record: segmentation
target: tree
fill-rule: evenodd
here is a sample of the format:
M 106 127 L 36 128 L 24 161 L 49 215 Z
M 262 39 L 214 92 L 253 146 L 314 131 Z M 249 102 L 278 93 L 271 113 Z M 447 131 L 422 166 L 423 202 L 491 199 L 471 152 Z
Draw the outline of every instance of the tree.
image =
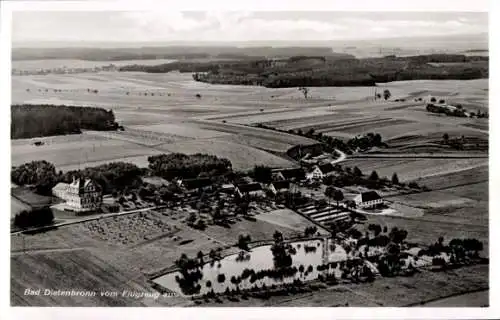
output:
M 392 181 L 392 183 L 397 185 L 398 183 L 399 185 L 399 179 L 397 173 L 393 173 L 391 181 Z
M 241 249 L 244 250 L 249 250 L 248 245 L 249 242 L 251 242 L 251 238 L 250 235 L 239 235 L 238 240 L 237 246 Z
M 371 224 L 368 226 L 368 230 L 372 231 L 374 232 L 374 236 L 377 237 L 379 236 L 382 230 L 382 227 L 380 225 L 376 224 Z
M 440 104 L 444 104 L 445 102 L 445 100 L 444 99 L 440 99 L 439 102 Z
M 200 265 L 203 265 L 203 256 L 204 256 L 202 251 L 200 251 L 197 253 L 197 257 L 200 263 Z
M 302 92 L 304 96 L 305 99 L 309 99 L 308 98 L 309 89 L 306 87 L 299 87 L 298 90 Z
M 258 166 L 254 166 L 254 168 L 252 172 L 253 178 L 257 181 L 263 183 L 268 183 L 272 181 L 272 169 L 269 167 L 262 165 L 256 165 Z
M 353 172 L 354 176 L 359 177 L 361 177 L 363 175 L 361 170 L 356 166 L 355 166 L 353 170 Z
M 33 209 L 29 211 L 24 210 L 14 216 L 14 225 L 20 228 L 24 228 L 40 226 L 51 224 L 54 220 L 54 216 L 51 209 L 48 207 Z
M 335 192 L 335 188 L 332 186 L 328 186 L 325 190 L 324 195 L 325 193 L 325 195 L 329 200 L 333 198 L 334 198 Z
M 339 207 L 339 202 L 343 200 L 344 198 L 343 192 L 339 189 L 336 189 L 334 193 L 333 198 L 337 203 L 337 207 Z
M 388 100 L 391 96 L 391 94 L 389 90 L 387 89 L 386 88 L 383 92 L 384 100 Z
M 402 229 L 398 229 L 397 227 L 393 227 L 390 232 L 389 235 L 389 239 L 390 237 L 391 241 L 397 244 L 399 244 L 403 242 L 406 238 L 408 234 L 408 233 L 406 230 Z
M 222 273 L 220 274 L 218 274 L 217 279 L 218 282 L 220 283 L 224 283 L 226 278 L 224 274 Z
M 372 170 L 371 176 L 370 174 L 369 180 L 374 181 L 378 181 L 379 177 L 377 172 L 374 170 L 373 172 Z
M 435 103 L 437 101 L 435 97 L 431 97 L 430 101 L 433 103 Z
M 445 144 L 448 144 L 449 140 L 449 136 L 448 133 L 444 133 L 443 136 L 443 140 Z

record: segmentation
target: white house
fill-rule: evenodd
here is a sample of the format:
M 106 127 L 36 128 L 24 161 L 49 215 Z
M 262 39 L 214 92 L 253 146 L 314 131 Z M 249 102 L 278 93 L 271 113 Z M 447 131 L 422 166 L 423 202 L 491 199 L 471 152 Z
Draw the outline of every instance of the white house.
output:
M 311 180 L 320 180 L 324 178 L 325 176 L 334 171 L 334 166 L 330 163 L 320 165 L 316 165 L 309 170 L 306 174 L 306 179 Z
M 364 192 L 358 195 L 354 198 L 355 203 L 358 208 L 372 208 L 378 205 L 383 204 L 383 200 L 377 192 L 373 191 L 367 191 L 369 192 Z
M 92 179 L 79 179 L 74 178 L 71 184 L 61 183 L 57 184 L 52 190 L 53 195 L 64 200 L 67 208 L 76 211 L 89 211 L 97 209 L 102 205 L 102 193 L 100 188 Z

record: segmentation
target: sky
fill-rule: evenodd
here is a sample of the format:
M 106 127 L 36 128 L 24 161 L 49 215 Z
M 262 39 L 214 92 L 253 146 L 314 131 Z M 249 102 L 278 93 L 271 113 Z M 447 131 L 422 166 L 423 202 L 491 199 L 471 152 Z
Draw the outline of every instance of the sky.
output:
M 376 39 L 395 37 L 440 36 L 483 33 L 488 32 L 488 13 L 480 12 L 376 12 L 302 11 L 228 11 L 224 12 L 192 11 L 158 11 L 101 11 L 87 12 L 79 11 L 21 11 L 13 12 L 12 21 L 12 41 L 16 43 L 54 41 L 69 41 L 98 42 L 102 41 L 123 42 L 200 41 L 232 42 L 237 41 L 270 41 L 274 40 L 291 41 L 309 40 L 315 41 Z

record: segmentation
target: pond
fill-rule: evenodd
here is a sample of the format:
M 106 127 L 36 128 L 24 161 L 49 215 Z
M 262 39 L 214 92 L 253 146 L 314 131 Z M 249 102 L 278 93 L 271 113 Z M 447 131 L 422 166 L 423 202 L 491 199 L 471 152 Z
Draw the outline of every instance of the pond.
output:
M 304 282 L 317 279 L 319 274 L 335 274 L 336 279 L 340 277 L 341 273 L 338 265 L 327 270 L 323 271 L 318 271 L 316 266 L 328 263 L 343 261 L 347 259 L 346 252 L 340 245 L 336 245 L 334 251 L 329 250 L 331 238 L 326 240 L 313 240 L 294 242 L 290 245 L 297 251 L 292 257 L 292 267 L 299 269 L 302 264 L 305 270 L 302 272 L 297 271 L 294 276 L 285 277 L 281 279 L 266 277 L 256 280 L 249 277 L 242 279 L 238 285 L 239 289 L 248 289 L 255 285 L 260 287 L 264 284 L 268 286 L 286 283 L 292 283 L 296 278 Z M 205 294 L 212 290 L 216 293 L 224 292 L 228 288 L 229 290 L 236 289 L 237 285 L 231 282 L 232 276 L 241 278 L 242 272 L 246 269 L 252 269 L 256 272 L 268 269 L 274 269 L 273 256 L 271 250 L 271 245 L 266 245 L 254 248 L 247 254 L 247 258 L 243 261 L 238 258 L 238 254 L 231 255 L 224 258 L 219 262 L 204 264 L 201 269 L 202 277 L 199 281 L 201 288 L 198 294 Z M 165 288 L 175 291 L 180 294 L 184 295 L 175 277 L 182 277 L 181 272 L 173 272 L 153 279 L 153 282 Z M 219 282 L 219 275 L 224 274 L 225 278 L 224 282 Z M 207 281 L 211 281 L 211 285 L 207 286 Z M 306 252 L 305 247 L 311 248 Z M 313 270 L 307 272 L 308 268 Z

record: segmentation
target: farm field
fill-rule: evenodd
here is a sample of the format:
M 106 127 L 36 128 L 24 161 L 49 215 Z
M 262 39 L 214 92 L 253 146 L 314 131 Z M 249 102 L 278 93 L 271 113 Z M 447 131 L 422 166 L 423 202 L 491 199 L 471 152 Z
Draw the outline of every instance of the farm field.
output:
M 291 167 L 296 166 L 294 162 L 285 159 L 264 151 L 240 144 L 229 142 L 207 139 L 209 140 L 196 140 L 166 144 L 157 147 L 157 149 L 167 152 L 182 152 L 187 154 L 202 153 L 212 154 L 230 160 L 234 169 L 241 170 L 245 170 L 253 168 L 254 165 L 260 164 L 276 168 L 283 167 Z
M 72 59 L 45 59 L 47 60 L 42 59 L 38 60 L 12 60 L 12 69 L 24 70 L 28 71 L 31 70 L 35 70 L 57 68 L 65 67 L 68 68 L 90 68 L 111 65 L 109 64 L 114 64 L 116 66 L 121 66 L 133 64 L 152 65 L 160 64 L 165 63 L 169 63 L 176 60 L 163 59 L 143 60 L 131 60 L 109 61 L 92 61 Z
M 368 175 L 375 169 L 380 177 L 385 176 L 391 179 L 392 173 L 397 173 L 400 181 L 410 181 L 415 180 L 423 185 L 427 185 L 424 178 L 435 176 L 440 176 L 436 179 L 440 180 L 443 174 L 451 174 L 458 171 L 465 171 L 479 167 L 484 166 L 488 164 L 488 159 L 414 159 L 381 159 L 371 158 L 369 159 L 358 159 L 348 160 L 342 165 L 353 167 L 357 166 L 363 173 Z M 428 187 L 433 188 L 430 184 Z
M 88 142 L 83 134 L 81 141 L 74 141 L 54 143 L 37 146 L 32 145 L 29 140 L 22 144 L 19 143 L 11 146 L 12 156 L 12 165 L 20 165 L 24 163 L 36 160 L 45 160 L 54 164 L 58 170 L 66 166 L 79 166 L 83 168 L 90 164 L 106 160 L 107 162 L 120 161 L 124 158 L 137 157 L 142 157 L 161 153 L 159 151 L 125 141 L 115 140 L 96 140 L 92 138 Z
M 132 297 L 122 297 L 121 293 L 125 290 L 133 292 L 151 292 L 151 290 L 142 284 L 136 282 L 108 262 L 93 255 L 89 251 L 76 249 L 70 251 L 60 252 L 56 251 L 32 254 L 12 255 L 11 260 L 11 305 L 25 306 L 95 306 L 145 306 L 140 299 Z M 71 290 L 96 292 L 95 296 L 79 296 L 43 295 L 44 289 L 55 290 Z M 26 288 L 42 289 L 41 295 L 29 296 L 23 295 Z M 115 297 L 109 297 L 101 296 L 101 291 L 114 291 L 120 293 Z M 23 272 L 23 270 L 32 270 L 32 272 Z M 64 266 L 62 269 L 56 266 Z

